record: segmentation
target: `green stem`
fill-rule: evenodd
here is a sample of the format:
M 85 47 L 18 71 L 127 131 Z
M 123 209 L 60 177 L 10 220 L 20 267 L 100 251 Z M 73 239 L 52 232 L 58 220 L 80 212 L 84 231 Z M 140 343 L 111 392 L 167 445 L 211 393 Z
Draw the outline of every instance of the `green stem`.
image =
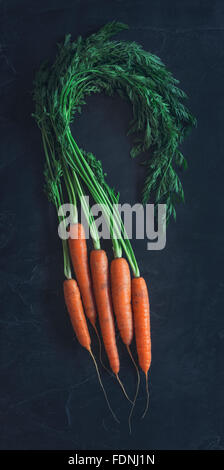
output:
M 94 249 L 98 250 L 101 248 L 100 243 L 99 237 L 94 218 L 88 205 L 87 204 L 83 190 L 75 171 L 73 171 L 73 175 L 76 187 L 77 193 L 79 197 L 82 208 L 90 228 L 90 230 L 91 236 L 93 241 Z
M 53 152 L 50 146 L 50 144 L 46 134 L 43 129 L 42 133 L 42 137 L 44 149 L 46 160 L 50 174 L 50 175 L 53 181 L 54 179 L 54 174 L 49 155 L 48 149 L 50 150 L 52 159 L 55 163 L 55 157 L 53 156 Z M 63 257 L 64 265 L 64 274 L 67 279 L 71 279 L 72 275 L 71 274 L 71 267 L 69 255 L 68 246 L 67 240 L 62 240 Z M 57 188 L 57 192 L 55 196 L 55 204 L 57 212 L 59 223 L 63 220 L 64 223 L 64 221 L 63 217 L 58 215 L 59 207 L 62 205 L 63 201 L 63 195 L 61 185 L 62 184 L 58 183 Z
M 63 159 L 63 164 L 66 188 L 68 193 L 69 201 L 73 206 L 74 211 L 73 216 L 73 223 L 77 223 L 78 222 L 78 218 L 77 203 L 74 189 L 72 183 L 67 166 Z
M 81 176 L 84 180 L 97 203 L 103 204 L 104 213 L 106 208 L 106 216 L 113 217 L 113 222 L 115 231 L 121 245 L 126 253 L 128 259 L 133 271 L 134 277 L 139 277 L 140 275 L 139 269 L 137 263 L 133 250 L 127 235 L 122 221 L 119 213 L 116 207 L 111 202 L 109 198 L 101 186 L 96 180 L 95 175 L 83 156 L 79 148 L 73 138 L 69 129 L 68 134 L 68 138 L 73 150 L 73 154 L 76 158 L 77 163 L 78 167 L 76 168 Z M 120 233 L 119 227 L 121 228 L 125 236 L 125 241 Z M 73 160 L 70 159 L 68 163 L 73 167 L 74 163 Z M 85 166 L 85 169 L 82 167 Z M 78 155 L 80 158 L 79 160 Z M 115 243 L 116 246 L 116 240 Z

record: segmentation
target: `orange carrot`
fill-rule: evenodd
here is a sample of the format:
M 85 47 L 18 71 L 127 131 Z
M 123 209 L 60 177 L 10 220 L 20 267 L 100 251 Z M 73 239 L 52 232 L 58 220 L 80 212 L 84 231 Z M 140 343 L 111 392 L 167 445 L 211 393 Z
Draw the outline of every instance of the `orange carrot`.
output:
M 104 250 L 92 250 L 90 256 L 90 264 L 94 291 L 99 317 L 100 326 L 105 347 L 112 371 L 117 375 L 119 371 L 120 367 L 118 352 L 116 344 L 114 320 L 113 315 L 111 298 L 109 284 L 109 278 L 108 261 L 106 253 Z
M 87 325 L 86 319 L 84 313 L 79 290 L 77 283 L 74 279 L 69 279 L 64 281 L 63 287 L 64 289 L 64 295 L 66 304 L 74 330 L 76 334 L 77 338 L 81 345 L 87 349 L 90 353 L 91 347 L 91 341 Z
M 110 272 L 111 286 L 113 305 L 119 331 L 122 339 L 125 345 L 129 346 L 133 338 L 133 323 L 131 301 L 131 279 L 129 266 L 125 258 L 116 258 L 111 261 Z
M 83 309 L 80 293 L 77 283 L 74 279 L 66 279 L 63 285 L 65 301 L 67 308 L 75 333 L 80 344 L 88 350 L 93 360 L 96 370 L 98 376 L 99 382 L 102 388 L 108 406 L 115 420 L 119 422 L 110 405 L 105 389 L 104 389 L 100 375 L 96 361 L 91 349 L 91 341 L 89 333 L 85 315 Z
M 132 303 L 134 318 L 134 325 L 136 341 L 138 358 L 140 366 L 144 372 L 146 377 L 146 381 L 147 401 L 145 410 L 143 416 L 144 417 L 146 412 L 148 408 L 149 399 L 148 386 L 148 372 L 151 362 L 151 345 L 150 322 L 150 310 L 148 293 L 147 286 L 144 279 L 141 277 L 132 279 Z
M 87 246 L 86 242 L 85 233 L 83 225 L 79 223 L 74 223 L 76 224 L 71 224 L 70 228 L 69 249 L 76 278 L 78 283 L 81 294 L 85 312 L 93 327 L 95 328 L 96 320 L 96 309 L 92 286 L 88 260 Z

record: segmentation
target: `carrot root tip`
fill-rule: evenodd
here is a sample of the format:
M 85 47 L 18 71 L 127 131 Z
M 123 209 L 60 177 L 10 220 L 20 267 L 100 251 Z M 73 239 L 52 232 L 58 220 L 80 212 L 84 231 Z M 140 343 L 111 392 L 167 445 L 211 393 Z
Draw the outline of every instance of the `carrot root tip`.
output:
M 92 352 L 91 347 L 89 351 L 94 363 L 96 370 L 99 382 L 104 394 L 108 407 L 115 421 L 119 424 L 120 424 L 120 422 L 112 409 L 108 398 L 107 395 L 105 388 L 104 388 L 100 374 L 96 360 Z
M 149 395 L 148 380 L 148 375 L 146 372 L 145 376 L 146 374 L 146 394 L 147 398 L 146 401 L 146 405 L 145 409 L 141 418 L 144 419 L 145 416 L 148 410 L 149 404 Z
M 130 357 L 133 363 L 136 370 L 137 376 L 137 383 L 135 396 L 134 398 L 132 407 L 130 412 L 128 421 L 129 425 L 129 432 L 131 435 L 132 430 L 131 425 L 131 420 L 134 409 L 136 402 L 139 390 L 140 382 L 140 376 L 137 364 L 136 363 L 131 352 L 129 345 L 125 345 L 127 346 L 127 350 Z
M 123 392 L 128 401 L 133 405 L 133 402 L 129 397 L 125 389 L 123 384 L 118 375 L 119 374 L 115 374 L 119 384 L 120 385 Z

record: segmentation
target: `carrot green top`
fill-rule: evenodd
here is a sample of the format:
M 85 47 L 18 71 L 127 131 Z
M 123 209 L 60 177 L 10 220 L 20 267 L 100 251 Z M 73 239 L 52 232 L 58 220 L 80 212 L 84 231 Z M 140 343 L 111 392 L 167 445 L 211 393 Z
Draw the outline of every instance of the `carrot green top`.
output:
M 146 155 L 145 167 L 146 173 L 142 196 L 143 203 L 152 202 L 156 204 L 163 203 L 167 204 L 167 218 L 176 217 L 175 203 L 184 200 L 183 188 L 177 172 L 178 167 L 186 168 L 187 163 L 179 148 L 185 136 L 196 121 L 184 105 L 185 93 L 177 86 L 178 82 L 167 69 L 158 57 L 146 51 L 136 42 L 110 40 L 111 36 L 127 28 L 123 23 L 113 22 L 107 24 L 97 32 L 86 38 L 79 37 L 73 42 L 70 35 L 66 35 L 64 43 L 58 45 L 58 53 L 53 64 L 44 63 L 37 73 L 34 84 L 34 99 L 36 106 L 34 116 L 41 130 L 47 163 L 46 176 L 49 196 L 52 200 L 52 186 L 57 185 L 59 194 L 61 190 L 60 179 L 63 173 L 64 183 L 72 199 L 73 195 L 66 172 L 74 172 L 97 203 L 104 203 L 106 207 L 105 216 L 109 223 L 112 216 L 112 207 L 117 197 L 115 191 L 106 184 L 102 169 L 96 159 L 80 149 L 71 133 L 70 125 L 73 119 L 80 113 L 86 97 L 92 93 L 118 94 L 132 104 L 133 116 L 128 132 L 136 137 L 130 154 L 133 158 L 144 151 Z M 137 263 L 129 240 L 122 237 L 114 242 L 114 251 L 118 257 L 124 249 L 135 275 L 139 274 Z M 115 232 L 120 222 L 120 215 L 116 213 L 113 220 Z

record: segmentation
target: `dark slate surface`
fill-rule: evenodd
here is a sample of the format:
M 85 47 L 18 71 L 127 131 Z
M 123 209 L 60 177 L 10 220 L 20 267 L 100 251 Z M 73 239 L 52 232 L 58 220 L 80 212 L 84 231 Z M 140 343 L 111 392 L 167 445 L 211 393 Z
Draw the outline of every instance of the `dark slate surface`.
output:
M 223 316 L 223 266 L 221 262 L 223 251 L 222 219 L 223 165 L 223 71 L 224 7 L 222 1 L 108 0 L 51 0 L 27 1 L 3 0 L 0 4 L 1 46 L 1 90 L 0 231 L 1 352 L 0 361 L 1 383 L 0 399 L 1 407 L 1 449 L 224 449 L 223 420 L 223 379 L 222 354 L 224 333 Z M 172 222 L 168 228 L 167 247 L 161 252 L 146 252 L 145 241 L 134 242 L 134 246 L 141 270 L 148 283 L 151 297 L 152 315 L 153 362 L 150 377 L 150 411 L 143 422 L 140 418 L 145 398 L 143 383 L 135 413 L 133 434 L 129 436 L 127 426 L 128 406 L 115 380 L 103 373 L 104 382 L 114 408 L 121 419 L 121 426 L 116 424 L 108 411 L 90 358 L 75 340 L 65 308 L 62 293 L 63 270 L 60 241 L 57 237 L 55 211 L 48 203 L 42 190 L 43 155 L 39 132 L 30 116 L 33 109 L 31 94 L 34 71 L 43 59 L 54 56 L 56 43 L 69 31 L 74 37 L 92 32 L 113 18 L 128 23 L 131 29 L 119 36 L 124 39 L 135 40 L 154 53 L 158 54 L 180 80 L 182 88 L 189 94 L 189 106 L 198 119 L 198 128 L 184 144 L 184 152 L 188 156 L 189 170 L 183 177 L 187 204 L 178 209 L 177 223 Z M 96 96 L 90 98 L 82 116 L 74 123 L 73 130 L 79 143 L 102 159 L 110 181 L 120 188 L 122 201 L 135 201 L 139 196 L 143 173 L 136 162 L 129 159 L 130 140 L 124 136 L 131 113 L 129 107 L 118 99 Z M 130 393 L 134 393 L 135 375 L 120 340 L 121 375 Z

